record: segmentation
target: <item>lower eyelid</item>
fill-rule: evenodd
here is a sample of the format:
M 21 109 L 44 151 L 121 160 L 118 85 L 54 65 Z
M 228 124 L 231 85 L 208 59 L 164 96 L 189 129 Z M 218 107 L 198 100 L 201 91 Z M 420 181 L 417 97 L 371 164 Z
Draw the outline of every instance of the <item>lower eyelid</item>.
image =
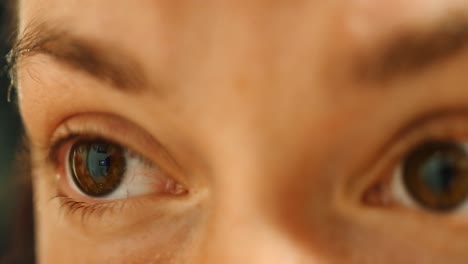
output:
M 58 201 L 58 205 L 59 213 L 64 214 L 70 219 L 74 219 L 78 216 L 80 220 L 78 223 L 83 227 L 90 226 L 89 221 L 99 220 L 103 218 L 107 213 L 116 213 L 118 214 L 128 206 L 127 200 L 120 200 L 112 202 L 104 203 L 96 203 L 92 204 L 85 202 L 79 201 L 65 195 L 57 195 L 54 199 Z
M 172 213 L 168 208 L 167 204 L 173 202 L 179 203 L 172 199 L 145 197 L 136 200 L 124 199 L 107 202 L 96 203 L 92 204 L 85 202 L 78 201 L 65 195 L 58 195 L 50 200 L 52 206 L 54 206 L 59 214 L 67 224 L 67 227 L 77 232 L 90 234 L 92 236 L 97 238 L 107 236 L 115 237 L 119 233 L 123 235 L 132 227 L 153 225 L 157 221 L 163 221 L 166 217 Z M 109 227 L 109 219 L 112 219 L 112 225 Z M 164 228 L 162 224 L 160 227 Z

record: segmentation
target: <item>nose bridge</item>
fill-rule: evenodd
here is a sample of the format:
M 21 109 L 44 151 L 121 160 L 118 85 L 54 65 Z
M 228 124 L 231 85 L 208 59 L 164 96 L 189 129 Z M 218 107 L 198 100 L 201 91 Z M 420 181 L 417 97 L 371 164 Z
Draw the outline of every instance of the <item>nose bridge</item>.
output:
M 303 183 L 302 176 L 311 171 L 304 171 L 304 167 L 311 168 L 319 174 L 320 169 L 317 165 L 321 160 L 317 154 L 325 143 L 318 141 L 313 152 L 304 143 L 304 138 L 308 138 L 309 125 L 306 127 L 298 116 L 295 120 L 287 120 L 285 115 L 269 115 L 267 109 L 272 109 L 266 106 L 262 108 L 244 102 L 243 107 L 233 114 L 227 110 L 222 118 L 230 120 L 217 128 L 217 133 L 208 133 L 211 131 L 201 129 L 205 135 L 210 135 L 209 140 L 205 141 L 205 154 L 209 164 L 207 171 L 208 192 L 206 216 L 201 229 L 200 237 L 193 263 L 321 263 L 313 260 L 319 257 L 320 253 L 305 248 L 296 234 L 288 233 L 293 231 L 287 225 L 293 222 L 279 218 L 285 217 L 285 206 L 294 206 L 289 201 L 296 201 L 299 196 L 279 198 L 285 193 L 284 189 Z M 309 122 L 321 127 L 319 118 L 311 116 Z M 295 136 L 291 138 L 288 133 L 288 129 L 295 130 Z M 307 155 L 307 167 L 304 162 Z
M 197 263 L 305 263 L 300 261 L 305 256 L 287 234 L 284 228 L 278 227 L 278 221 L 274 221 L 271 210 L 277 210 L 268 198 L 273 191 L 274 179 L 265 152 L 272 150 L 253 144 L 246 144 L 253 138 L 246 135 L 242 137 L 239 136 L 231 140 L 232 144 L 246 146 L 241 150 L 236 147 L 230 148 L 229 145 L 224 145 L 225 150 L 223 157 L 218 160 L 216 168 L 213 172 L 216 176 L 216 180 L 213 184 L 209 202 L 210 206 L 209 215 L 206 220 L 202 237 L 201 249 L 196 253 L 199 258 Z M 310 258 L 306 263 L 311 263 Z M 267 182 L 271 182 L 270 187 Z
M 203 249 L 200 263 L 239 263 L 243 262 L 252 263 L 300 263 L 303 257 L 299 251 L 282 235 L 274 232 L 274 229 L 267 226 L 260 225 L 250 222 L 239 221 L 228 225 L 218 225 L 216 230 L 207 239 Z
M 320 250 L 318 234 L 313 248 L 305 248 L 296 228 L 290 228 L 293 223 L 306 221 L 292 221 L 283 218 L 299 219 L 302 214 L 288 215 L 295 208 L 304 208 L 300 200 L 304 191 L 304 185 L 310 186 L 309 191 L 315 188 L 324 188 L 324 185 L 316 185 L 312 183 L 320 181 L 323 161 L 322 150 L 328 142 L 307 138 L 309 127 L 297 120 L 289 121 L 283 126 L 277 125 L 276 119 L 282 119 L 279 115 L 271 116 L 260 110 L 250 112 L 238 111 L 236 116 L 229 116 L 230 122 L 219 129 L 217 134 L 210 136 L 207 151 L 210 162 L 209 193 L 207 216 L 203 224 L 200 249 L 196 252 L 198 263 L 323 263 L 323 255 Z M 315 117 L 312 122 L 316 128 L 321 128 L 328 124 Z M 295 131 L 295 138 L 288 137 L 285 127 Z M 304 137 L 313 143 L 304 144 Z M 306 146 L 314 144 L 314 150 Z M 315 175 L 305 179 L 307 175 Z
M 296 178 L 301 173 L 298 164 L 303 163 L 305 149 L 303 138 L 309 138 L 310 124 L 320 124 L 320 116 L 307 114 L 307 123 L 303 122 L 307 112 L 302 110 L 307 107 L 298 103 L 293 106 L 287 98 L 273 89 L 269 89 L 267 94 L 257 87 L 267 87 L 268 82 L 254 80 L 249 74 L 245 74 L 242 89 L 237 89 L 236 82 L 228 83 L 220 82 L 218 87 L 228 87 L 212 91 L 218 97 L 227 99 L 224 104 L 204 104 L 212 115 L 204 118 L 196 125 L 197 137 L 202 139 L 205 159 L 209 161 L 208 168 L 209 195 L 207 215 L 201 233 L 199 249 L 195 254 L 198 261 L 191 263 L 311 263 L 310 252 L 304 253 L 284 227 L 279 225 L 288 221 L 277 221 L 278 213 L 287 203 L 275 203 L 280 190 L 286 188 L 283 184 Z M 227 70 L 226 75 L 229 80 L 238 75 Z M 211 129 L 215 123 L 217 129 L 215 134 Z M 296 131 L 292 139 L 289 131 Z M 300 262 L 307 255 L 307 261 Z M 317 162 L 313 160 L 307 164 Z
M 212 214 L 207 221 L 207 226 L 201 249 L 199 253 L 199 263 L 239 263 L 243 262 L 252 263 L 304 263 L 300 261 L 303 256 L 293 242 L 289 240 L 288 236 L 284 233 L 270 221 L 265 213 L 264 207 L 257 200 L 253 199 L 254 195 L 234 196 L 233 194 L 236 190 L 226 192 L 232 192 L 232 199 L 226 198 L 221 200 L 214 205 Z M 236 202 L 233 197 L 240 197 Z M 229 193 L 225 193 L 225 197 L 229 197 Z

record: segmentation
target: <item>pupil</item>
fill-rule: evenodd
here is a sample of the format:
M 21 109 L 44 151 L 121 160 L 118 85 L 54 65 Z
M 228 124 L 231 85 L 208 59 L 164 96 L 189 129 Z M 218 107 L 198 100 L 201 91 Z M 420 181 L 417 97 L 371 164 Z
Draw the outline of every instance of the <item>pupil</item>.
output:
M 416 202 L 427 208 L 438 211 L 444 211 L 451 210 L 461 205 L 468 197 L 468 155 L 463 147 L 457 144 L 450 142 L 433 141 L 422 144 L 407 156 L 402 171 L 403 182 L 408 192 Z
M 119 185 L 125 173 L 126 165 L 126 160 L 123 149 L 118 145 L 102 141 L 83 141 L 75 143 L 73 146 L 69 156 L 70 162 L 71 172 L 74 181 L 78 188 L 86 194 L 94 197 L 104 196 L 113 192 Z
M 423 172 L 422 174 L 423 180 L 432 191 L 437 193 L 441 193 L 449 191 L 449 188 L 455 179 L 457 171 L 455 164 L 441 155 L 436 155 L 432 158 L 423 166 Z
M 107 176 L 109 169 L 111 160 L 111 156 L 108 152 L 108 146 L 101 144 L 99 145 L 94 145 L 89 152 L 87 159 L 87 163 L 88 169 L 91 175 L 98 181 L 102 181 L 105 176 Z

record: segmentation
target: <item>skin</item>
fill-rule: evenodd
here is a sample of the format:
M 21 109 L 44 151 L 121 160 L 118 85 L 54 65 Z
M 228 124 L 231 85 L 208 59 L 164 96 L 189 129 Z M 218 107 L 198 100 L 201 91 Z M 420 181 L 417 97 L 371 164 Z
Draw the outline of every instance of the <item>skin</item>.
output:
M 101 0 L 22 0 L 19 5 L 19 37 L 33 21 L 48 21 L 59 25 L 74 35 L 111 46 L 104 53 L 123 52 L 131 57 L 146 77 L 144 84 L 134 83 L 129 89 L 119 89 L 111 82 L 99 80 L 86 72 L 64 65 L 52 56 L 36 52 L 20 59 L 17 67 L 19 106 L 32 147 L 38 263 L 467 263 L 468 222 L 462 211 L 438 213 L 395 200 L 385 182 L 415 143 L 435 138 L 463 141 L 468 133 L 467 89 L 468 52 L 464 51 L 419 70 L 387 78 L 357 78 L 354 69 L 361 55 L 372 61 L 373 52 L 398 33 L 425 29 L 447 14 L 468 11 L 465 1 L 408 0 L 290 1 L 231 1 Z M 91 213 L 66 211 L 54 197 L 59 189 L 74 199 L 90 204 L 103 203 L 75 192 L 58 166 L 46 159 L 52 139 L 71 128 L 102 136 L 130 148 L 159 166 L 188 190 L 185 195 L 146 193 L 118 201 L 113 209 Z M 378 198 L 367 199 L 369 193 Z

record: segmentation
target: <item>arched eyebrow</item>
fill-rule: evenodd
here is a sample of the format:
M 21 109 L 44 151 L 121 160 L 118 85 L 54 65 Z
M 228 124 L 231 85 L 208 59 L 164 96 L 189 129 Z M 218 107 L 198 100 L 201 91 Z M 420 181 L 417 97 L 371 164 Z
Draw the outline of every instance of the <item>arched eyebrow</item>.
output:
M 73 69 L 81 71 L 91 76 L 100 81 L 110 83 L 112 87 L 123 91 L 132 92 L 141 91 L 143 87 L 147 87 L 147 80 L 143 68 L 131 55 L 124 52 L 116 45 L 107 45 L 102 43 L 97 39 L 88 39 L 76 36 L 46 23 L 30 23 L 26 28 L 7 57 L 12 74 L 14 79 L 17 66 L 26 58 L 38 54 L 45 54 L 55 59 L 60 63 Z
M 355 75 L 359 81 L 383 82 L 391 81 L 399 77 L 420 73 L 429 68 L 454 57 L 468 48 L 468 17 L 463 15 L 453 15 L 439 20 L 429 26 L 421 28 L 409 28 L 406 30 L 394 33 L 365 54 L 359 54 L 355 61 Z

